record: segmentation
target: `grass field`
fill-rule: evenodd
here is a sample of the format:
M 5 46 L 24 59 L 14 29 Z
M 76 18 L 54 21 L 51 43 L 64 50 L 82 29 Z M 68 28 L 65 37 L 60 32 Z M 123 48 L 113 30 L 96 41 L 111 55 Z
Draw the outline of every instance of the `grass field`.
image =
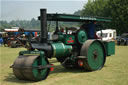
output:
M 66 69 L 61 66 L 57 61 L 56 63 L 56 59 L 54 59 L 50 60 L 51 63 L 52 61 L 55 66 L 55 70 L 52 72 L 50 74 L 47 79 L 42 81 L 36 82 L 27 81 L 19 80 L 14 76 L 11 68 L 9 68 L 10 64 L 11 66 L 14 60 L 15 60 L 18 55 L 18 52 L 21 50 L 26 50 L 23 48 L 16 48 L 0 47 L 0 81 L 0 85 L 24 85 L 22 84 L 29 85 L 128 85 L 128 46 L 116 46 L 116 54 L 113 56 L 107 57 L 107 59 L 104 68 L 100 70 L 92 72 L 85 72 L 80 70 L 72 69 Z

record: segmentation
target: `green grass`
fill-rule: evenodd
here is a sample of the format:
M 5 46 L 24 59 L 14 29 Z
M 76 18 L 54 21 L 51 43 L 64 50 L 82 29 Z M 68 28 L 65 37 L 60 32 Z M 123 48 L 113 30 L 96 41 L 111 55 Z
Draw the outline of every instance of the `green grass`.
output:
M 12 65 L 12 64 L 18 55 L 18 52 L 21 50 L 26 50 L 23 48 L 16 48 L 0 47 L 0 81 L 0 85 L 24 85 L 22 84 L 29 85 L 128 85 L 128 46 L 116 46 L 116 55 L 108 57 L 107 58 L 104 68 L 100 70 L 92 72 L 85 72 L 80 70 L 72 69 L 66 69 L 59 64 L 60 63 L 56 62 L 56 59 L 54 58 L 49 61 L 54 63 L 53 64 L 55 65 L 55 70 L 52 72 L 50 74 L 46 80 L 41 81 L 37 82 L 33 82 L 29 81 L 19 80 L 14 76 L 11 68 L 8 67 Z

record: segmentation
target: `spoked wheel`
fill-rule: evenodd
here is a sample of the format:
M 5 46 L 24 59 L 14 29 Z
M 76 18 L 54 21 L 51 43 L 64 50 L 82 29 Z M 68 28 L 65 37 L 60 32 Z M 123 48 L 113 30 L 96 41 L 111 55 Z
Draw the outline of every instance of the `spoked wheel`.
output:
M 101 69 L 104 65 L 106 58 L 105 50 L 104 46 L 101 41 L 97 40 L 87 40 L 83 45 L 81 49 L 80 55 L 83 56 L 85 56 L 86 57 L 83 62 L 85 64 L 83 66 L 86 70 L 93 71 Z
M 49 64 L 48 60 L 45 58 L 43 58 L 39 56 L 35 55 L 30 55 L 32 56 L 28 55 L 22 55 L 24 56 L 19 56 L 15 61 L 13 65 L 13 72 L 15 76 L 19 79 L 26 80 L 37 81 L 46 79 L 49 73 L 50 69 L 48 68 L 46 68 L 40 69 L 36 67 L 40 66 L 45 66 Z

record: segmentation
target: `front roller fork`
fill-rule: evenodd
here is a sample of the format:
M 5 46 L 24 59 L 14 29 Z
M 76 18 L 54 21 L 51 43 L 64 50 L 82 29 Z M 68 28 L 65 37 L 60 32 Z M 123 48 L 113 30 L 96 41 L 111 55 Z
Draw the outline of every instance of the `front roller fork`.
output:
M 19 55 L 15 61 L 14 62 L 12 66 L 11 67 L 13 68 L 13 72 L 15 76 L 19 79 L 25 80 L 38 81 L 46 79 L 50 71 L 50 69 L 53 69 L 53 66 L 50 64 L 49 63 L 46 57 L 45 56 L 43 51 L 21 51 L 19 54 Z

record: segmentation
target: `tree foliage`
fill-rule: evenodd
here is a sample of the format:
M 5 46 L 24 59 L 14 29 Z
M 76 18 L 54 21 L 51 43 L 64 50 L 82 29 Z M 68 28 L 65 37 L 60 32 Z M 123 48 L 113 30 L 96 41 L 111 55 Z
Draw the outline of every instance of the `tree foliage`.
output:
M 40 29 L 40 21 L 33 18 L 29 21 L 30 20 L 13 20 L 9 22 L 5 21 L 0 21 L 0 29 L 2 32 L 2 29 L 14 27 L 18 27 L 26 29 Z M 72 27 L 78 26 L 78 23 L 70 22 L 59 22 L 58 25 L 59 23 L 59 28 L 63 28 Z M 54 21 L 48 21 L 47 24 L 48 31 L 52 32 L 55 31 L 56 26 L 56 22 Z
M 87 5 L 86 3 L 81 11 L 81 15 L 88 16 L 94 16 L 107 17 L 112 18 L 111 27 L 115 28 L 116 29 L 118 33 L 122 33 L 128 31 L 128 15 L 127 17 L 128 13 L 128 0 L 88 0 Z
M 30 21 L 28 20 L 13 20 L 9 22 L 5 21 L 0 21 L 0 29 L 2 29 L 14 27 L 18 27 L 28 29 L 39 29 L 40 27 L 40 21 L 39 20 L 35 20 L 33 17 Z

